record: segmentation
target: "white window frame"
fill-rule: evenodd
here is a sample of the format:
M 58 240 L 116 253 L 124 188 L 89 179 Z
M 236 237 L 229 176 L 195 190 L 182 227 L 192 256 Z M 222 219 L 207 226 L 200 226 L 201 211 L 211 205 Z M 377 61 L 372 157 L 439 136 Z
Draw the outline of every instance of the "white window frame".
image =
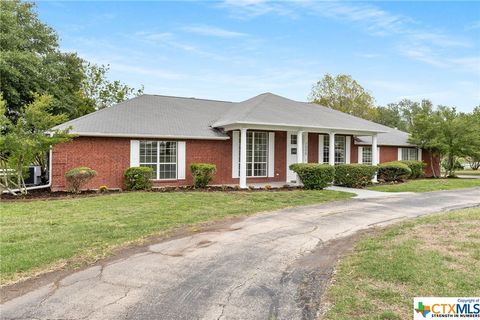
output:
M 407 147 L 409 148 L 400 148 L 399 155 L 399 160 L 418 160 L 419 158 L 419 153 L 417 148 L 411 147 Z
M 372 164 L 373 156 L 373 150 L 371 146 L 363 146 L 361 150 L 362 154 L 361 155 L 362 158 L 360 163 L 365 164 L 371 165 Z M 365 154 L 368 150 L 370 153 L 370 157 L 369 155 L 370 161 L 365 161 Z
M 153 180 L 163 181 L 174 180 L 179 180 L 179 149 L 180 143 L 177 141 L 162 141 L 140 140 L 139 143 L 139 166 L 156 165 L 156 169 L 155 176 Z M 147 143 L 145 142 L 152 143 L 156 143 L 156 162 L 140 162 L 140 158 L 141 160 L 140 151 L 142 143 Z M 175 143 L 175 162 L 160 162 L 160 143 Z M 160 165 L 166 165 L 164 164 L 170 165 L 175 164 L 175 177 L 164 178 L 160 179 Z
M 247 177 L 268 177 L 269 165 L 269 136 L 268 132 L 260 131 L 248 131 L 247 134 Z M 265 161 L 256 161 L 255 156 L 255 135 L 258 134 L 265 135 L 265 139 L 266 143 L 265 148 L 266 156 Z M 265 175 L 255 175 L 255 164 L 265 164 Z M 251 134 L 251 145 L 248 144 L 248 135 Z M 249 163 L 251 166 L 251 175 L 248 174 L 248 167 Z M 248 151 L 251 150 L 251 158 L 248 157 Z
M 319 139 L 322 139 L 319 144 L 319 163 L 324 163 L 329 164 L 329 135 L 320 135 Z M 341 164 L 350 163 L 350 137 L 342 135 L 335 135 L 335 144 L 341 139 L 343 139 L 344 162 L 339 162 L 335 161 L 335 164 Z

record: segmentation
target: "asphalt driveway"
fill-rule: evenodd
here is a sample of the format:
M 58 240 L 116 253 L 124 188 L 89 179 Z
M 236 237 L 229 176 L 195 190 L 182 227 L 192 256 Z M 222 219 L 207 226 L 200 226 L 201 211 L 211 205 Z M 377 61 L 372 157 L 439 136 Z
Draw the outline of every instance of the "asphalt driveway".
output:
M 451 191 L 396 195 L 386 198 L 357 199 L 327 204 L 281 210 L 251 217 L 224 229 L 203 233 L 150 246 L 146 252 L 135 254 L 124 259 L 89 268 L 4 303 L 1 308 L 1 319 L 311 319 L 315 317 L 319 299 L 336 257 L 353 242 L 352 237 L 360 230 L 396 222 L 402 219 L 453 209 L 480 205 L 480 188 Z

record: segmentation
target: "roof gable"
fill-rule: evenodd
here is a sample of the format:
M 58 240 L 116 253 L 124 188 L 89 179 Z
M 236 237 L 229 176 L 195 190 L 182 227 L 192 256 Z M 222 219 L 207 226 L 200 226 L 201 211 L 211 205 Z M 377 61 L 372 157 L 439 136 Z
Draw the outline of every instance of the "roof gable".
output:
M 265 93 L 245 101 L 233 104 L 229 111 L 219 118 L 213 125 L 215 127 L 220 127 L 228 125 L 245 123 L 258 124 L 265 124 L 298 127 L 311 127 L 335 130 L 353 130 L 373 132 L 382 132 L 387 131 L 384 126 L 332 109 L 317 104 L 295 101 L 270 93 Z

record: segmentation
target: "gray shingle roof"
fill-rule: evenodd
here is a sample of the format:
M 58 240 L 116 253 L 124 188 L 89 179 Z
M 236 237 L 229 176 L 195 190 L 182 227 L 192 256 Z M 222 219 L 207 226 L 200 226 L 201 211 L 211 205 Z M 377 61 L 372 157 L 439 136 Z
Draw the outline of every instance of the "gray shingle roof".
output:
M 158 137 L 198 138 L 207 139 L 228 139 L 227 135 L 217 130 L 213 130 L 210 126 L 217 118 L 231 107 L 231 102 L 153 95 L 143 95 L 70 121 L 55 127 L 61 129 L 72 127 L 71 133 L 88 136 Z
M 368 132 L 389 132 L 378 134 L 379 145 L 408 145 L 408 134 L 403 132 L 318 105 L 290 100 L 270 93 L 264 93 L 248 100 L 237 103 L 222 101 L 155 95 L 143 95 L 110 107 L 67 122 L 54 128 L 59 129 L 72 128 L 71 132 L 78 135 L 91 136 L 136 137 L 218 139 L 228 139 L 227 135 L 221 130 L 217 129 L 229 124 L 250 123 L 305 127 L 325 128 L 363 131 Z M 371 137 L 359 137 L 359 144 L 371 144 Z
M 217 120 L 214 124 L 215 127 L 221 127 L 227 125 L 247 123 L 254 124 L 260 124 L 279 125 L 299 127 L 311 127 L 327 129 L 350 130 L 372 132 L 382 132 L 386 131 L 384 126 L 344 113 L 316 104 L 295 101 L 270 93 L 264 93 L 243 102 L 235 103 L 229 111 Z
M 383 133 L 379 133 L 377 141 L 378 145 L 391 146 L 415 146 L 408 142 L 409 134 L 405 132 L 396 129 L 385 127 L 389 132 Z M 361 136 L 357 137 L 356 144 L 361 145 L 371 145 L 372 140 L 371 136 Z

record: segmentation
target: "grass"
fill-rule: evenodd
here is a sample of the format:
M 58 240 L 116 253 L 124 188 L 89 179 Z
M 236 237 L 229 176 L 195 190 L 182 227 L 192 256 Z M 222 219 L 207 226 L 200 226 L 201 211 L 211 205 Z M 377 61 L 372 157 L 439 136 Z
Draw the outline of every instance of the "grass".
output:
M 468 179 L 452 178 L 448 179 L 444 178 L 438 179 L 424 179 L 410 180 L 404 183 L 384 185 L 377 185 L 369 187 L 368 189 L 376 191 L 393 192 L 424 192 L 456 189 L 476 187 L 480 187 L 480 179 Z
M 194 231 L 198 223 L 230 217 L 253 214 L 258 212 L 288 207 L 313 204 L 349 198 L 354 194 L 331 191 L 312 191 L 297 190 L 293 191 L 263 192 L 177 192 L 171 193 L 137 192 L 91 197 L 44 201 L 24 201 L 1 203 L 0 218 L 0 264 L 1 284 L 10 283 L 34 274 L 67 266 L 76 267 L 92 262 L 111 253 L 112 249 L 130 242 L 140 241 L 147 236 L 168 234 L 174 228 L 188 226 Z
M 391 227 L 368 236 L 357 244 L 353 253 L 339 262 L 333 284 L 326 292 L 328 310 L 324 319 L 412 319 L 413 309 L 413 298 L 417 296 L 480 296 L 480 208 L 473 208 L 435 215 L 414 220 Z

